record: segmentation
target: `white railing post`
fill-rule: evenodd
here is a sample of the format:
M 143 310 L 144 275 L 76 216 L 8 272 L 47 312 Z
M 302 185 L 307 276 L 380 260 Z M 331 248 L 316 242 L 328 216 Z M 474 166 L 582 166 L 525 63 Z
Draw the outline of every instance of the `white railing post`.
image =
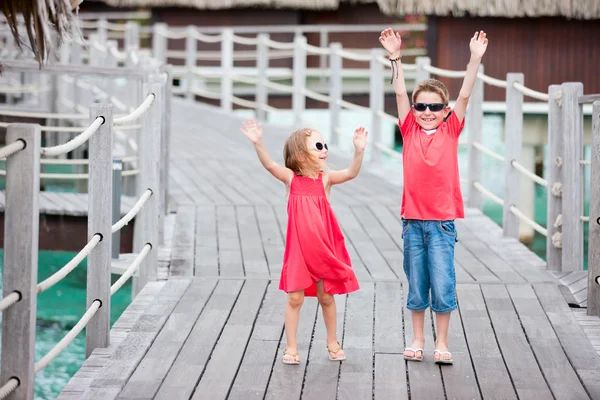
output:
M 121 159 L 114 158 L 112 166 L 113 167 L 112 186 L 112 222 L 113 224 L 119 221 L 121 216 L 122 174 L 122 168 L 123 164 Z M 112 234 L 111 253 L 112 259 L 119 259 L 120 255 L 120 230 Z
M 371 162 L 376 163 L 381 162 L 381 151 L 374 145 L 381 144 L 381 124 L 382 120 L 380 113 L 384 108 L 384 66 L 378 61 L 378 57 L 382 54 L 381 49 L 371 49 L 370 72 L 370 92 L 369 96 L 371 116 L 371 131 L 372 137 L 370 146 L 371 148 Z
M 342 78 L 341 74 L 342 70 L 342 58 L 339 52 L 342 48 L 341 43 L 330 43 L 330 74 L 329 78 L 330 84 L 330 101 L 329 105 L 330 123 L 330 132 L 331 136 L 329 140 L 333 146 L 339 145 L 339 125 L 341 108 L 339 102 L 342 98 Z
M 562 234 L 562 265 L 563 271 L 576 271 L 583 270 L 583 224 L 580 218 L 583 214 L 583 167 L 580 163 L 583 152 L 583 116 L 582 107 L 579 103 L 578 98 L 583 95 L 583 83 L 570 82 L 561 84 L 561 92 L 564 147 L 563 154 L 563 184 L 562 197 L 563 201 Z
M 148 189 L 152 190 L 152 194 L 136 218 L 134 229 L 133 251 L 138 254 L 148 242 L 153 247 L 139 267 L 139 277 L 133 281 L 133 297 L 149 282 L 157 280 L 157 253 L 159 230 L 160 198 L 160 179 L 161 135 L 162 127 L 161 103 L 162 85 L 157 75 L 152 75 L 144 85 L 144 93 L 154 93 L 156 97 L 154 101 L 143 117 L 143 134 L 144 140 L 138 143 L 139 164 L 140 172 L 138 183 L 138 198 Z
M 167 59 L 166 55 L 167 47 L 167 43 L 168 39 L 164 34 L 168 29 L 168 25 L 164 23 L 157 23 L 152 26 L 153 31 L 152 36 L 152 54 L 155 59 L 162 63 L 165 63 Z
M 3 297 L 15 291 L 20 294 L 20 300 L 2 313 L 2 355 L 0 385 L 4 385 L 12 377 L 19 379 L 19 385 L 10 398 L 17 400 L 33 400 L 35 349 L 38 259 L 39 217 L 39 184 L 41 133 L 40 126 L 31 124 L 10 124 L 7 130 L 6 144 L 21 140 L 25 142 L 25 148 L 7 159 L 6 164 L 6 189 L 4 252 Z
M 233 59 L 233 31 L 230 27 L 222 31 L 221 54 L 221 68 L 222 72 L 221 85 L 221 108 L 225 111 L 232 111 L 232 103 L 231 98 L 233 94 L 233 80 L 232 80 L 234 60 Z
M 89 170 L 88 193 L 88 241 L 92 239 L 94 235 L 100 234 L 102 239 L 94 250 L 88 255 L 87 276 L 86 308 L 90 307 L 95 300 L 100 300 L 101 307 L 87 325 L 86 330 L 86 359 L 95 348 L 106 348 L 110 343 L 110 304 L 112 233 L 112 181 L 113 117 L 111 104 L 91 104 L 90 109 L 90 123 L 95 121 L 97 117 L 104 117 L 104 122 L 89 140 Z
M 168 192 L 169 169 L 171 133 L 171 110 L 172 88 L 172 69 L 170 65 L 165 66 L 166 81 L 164 87 L 164 98 L 162 128 L 163 135 L 161 141 L 161 148 L 162 152 L 161 157 L 161 175 L 160 184 L 163 201 L 162 200 L 163 207 L 162 211 L 163 215 L 168 215 L 168 201 L 169 197 Z M 164 244 L 164 233 L 160 239 L 160 243 Z
M 600 286 L 596 280 L 600 275 L 600 100 L 593 103 L 592 132 L 591 171 L 590 210 L 588 252 L 588 305 L 587 314 L 590 315 L 600 316 Z
M 268 78 L 267 74 L 269 66 L 269 48 L 267 43 L 269 39 L 269 34 L 265 33 L 260 33 L 257 37 L 258 41 L 257 48 L 257 73 L 256 96 L 257 107 L 256 114 L 258 120 L 264 122 L 265 122 L 267 113 L 265 107 L 268 103 L 268 89 L 266 85 Z
M 425 70 L 424 67 L 426 66 L 430 66 L 431 64 L 431 59 L 428 57 L 417 57 L 416 60 L 416 70 L 415 85 L 430 78 L 430 72 Z
M 482 142 L 482 125 L 484 116 L 482 107 L 484 99 L 484 83 L 481 79 L 477 79 L 475 83 L 469 103 L 466 115 L 468 128 L 468 138 L 469 142 L 468 153 L 468 196 L 467 203 L 470 208 L 482 209 L 483 201 L 481 193 L 473 187 L 475 182 L 481 182 L 482 178 L 482 155 L 480 151 L 473 146 L 473 142 Z M 484 74 L 484 65 L 479 65 L 479 72 Z
M 292 105 L 294 116 L 294 124 L 299 127 L 302 122 L 302 115 L 305 110 L 306 99 L 304 91 L 306 87 L 306 37 L 300 34 L 297 34 L 294 39 L 293 60 L 293 84 Z
M 325 73 L 327 69 L 327 55 L 321 54 L 319 56 L 319 60 L 320 74 L 319 81 L 320 85 L 325 85 L 326 78 Z M 322 49 L 328 47 L 328 43 L 329 39 L 328 36 L 328 32 L 326 28 L 319 29 L 319 45 Z
M 195 101 L 195 96 L 193 93 L 193 83 L 195 79 L 195 75 L 194 71 L 197 65 L 197 40 L 193 34 L 195 30 L 195 26 L 187 26 L 187 35 L 185 45 L 186 53 L 185 57 L 186 77 L 184 86 L 186 93 L 186 98 L 190 101 Z
M 124 47 L 125 51 L 128 51 L 132 49 L 140 49 L 140 26 L 137 22 L 129 21 L 126 24 Z
M 547 232 L 546 249 L 547 269 L 557 271 L 562 271 L 562 261 L 561 246 L 561 235 L 559 226 L 555 226 L 558 216 L 562 214 L 562 200 L 560 192 L 556 190 L 563 181 L 563 174 L 560 162 L 562 156 L 564 145 L 562 122 L 562 115 L 560 101 L 557 97 L 560 93 L 560 85 L 549 85 L 548 92 L 548 156 L 547 160 L 548 164 L 547 216 Z
M 98 20 L 97 35 L 97 36 L 99 43 L 104 45 L 108 39 L 108 35 L 107 20 L 102 18 Z
M 519 230 L 520 222 L 519 218 L 510 211 L 511 206 L 519 207 L 520 203 L 520 175 L 518 171 L 512 167 L 512 160 L 519 161 L 522 147 L 523 113 L 523 94 L 513 86 L 513 82 L 524 83 L 524 77 L 522 73 L 507 73 L 505 129 L 504 196 L 503 219 L 503 230 L 504 236 L 511 237 L 519 239 Z

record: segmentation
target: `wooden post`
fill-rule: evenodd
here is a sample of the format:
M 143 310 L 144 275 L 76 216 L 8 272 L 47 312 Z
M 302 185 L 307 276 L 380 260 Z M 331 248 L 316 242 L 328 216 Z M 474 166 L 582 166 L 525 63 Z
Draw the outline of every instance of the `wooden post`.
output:
M 330 46 L 330 97 L 329 109 L 330 119 L 330 143 L 334 146 L 339 145 L 339 126 L 341 107 L 338 102 L 338 101 L 342 99 L 342 78 L 341 74 L 342 70 L 342 58 L 339 52 L 342 48 L 341 43 L 331 43 Z
M 232 104 L 231 97 L 233 94 L 233 82 L 232 78 L 234 61 L 233 58 L 233 49 L 234 45 L 233 40 L 233 31 L 231 28 L 223 29 L 222 35 L 221 50 L 221 57 L 222 55 L 221 64 L 222 73 L 221 82 L 221 108 L 225 111 L 232 111 Z
M 160 62 L 165 63 L 167 59 L 166 53 L 168 46 L 167 44 L 168 38 L 161 34 L 168 30 L 168 25 L 164 23 L 157 23 L 153 25 L 152 44 L 152 54 L 154 58 Z
M 519 228 L 520 222 L 519 218 L 512 213 L 509 208 L 513 205 L 518 208 L 520 201 L 520 173 L 512 167 L 511 162 L 520 158 L 522 143 L 523 115 L 523 94 L 512 86 L 516 82 L 523 84 L 524 78 L 522 73 L 507 73 L 505 131 L 504 196 L 503 219 L 503 235 L 519 239 Z
M 122 177 L 122 159 L 113 159 L 112 169 L 113 173 L 112 178 L 112 223 L 114 224 L 120 220 L 121 212 L 121 199 Z M 112 259 L 119 259 L 120 253 L 120 230 L 112 234 L 111 255 Z
M 86 359 L 96 347 L 105 348 L 110 344 L 110 320 L 111 252 L 112 235 L 111 231 L 112 223 L 112 178 L 113 120 L 111 104 L 91 104 L 90 109 L 90 123 L 100 116 L 104 118 L 104 122 L 89 140 L 88 226 L 88 241 L 92 239 L 94 235 L 100 234 L 102 239 L 88 257 L 87 276 L 87 295 L 86 307 L 90 307 L 95 300 L 101 300 L 101 307 L 87 325 L 86 330 Z
M 473 146 L 473 142 L 482 142 L 482 128 L 484 115 L 482 106 L 484 99 L 484 83 L 481 79 L 477 79 L 474 86 L 466 115 L 468 127 L 469 144 L 468 151 L 468 196 L 467 203 L 470 208 L 482 209 L 483 201 L 481 193 L 473 187 L 475 182 L 481 182 L 482 172 L 482 155 L 480 151 Z M 484 74 L 484 65 L 479 65 L 479 72 Z
M 157 240 L 151 244 L 157 247 L 164 242 L 164 219 L 166 207 L 166 188 L 168 184 L 168 177 L 165 165 L 169 162 L 166 159 L 166 147 L 168 146 L 166 136 L 167 132 L 166 119 L 166 104 L 167 100 L 166 95 L 167 77 L 167 73 L 161 73 L 157 78 L 158 85 L 160 91 L 156 100 L 159 102 L 160 124 L 160 134 L 158 152 L 159 150 L 158 161 L 158 194 L 158 233 Z
M 415 85 L 430 78 L 430 73 L 423 68 L 426 66 L 430 66 L 431 64 L 431 59 L 428 57 L 417 57 L 416 60 L 416 65 L 417 69 L 416 72 Z
M 186 88 L 186 98 L 190 101 L 195 101 L 195 96 L 192 91 L 193 89 L 193 83 L 196 77 L 194 71 L 197 65 L 197 40 L 192 34 L 195 29 L 195 26 L 188 26 L 187 30 L 187 34 L 185 47 L 186 51 L 185 63 L 186 69 L 186 76 L 185 83 L 184 87 Z
M 600 286 L 597 280 L 600 275 L 600 101 L 593 102 L 592 133 L 591 170 L 590 211 L 588 253 L 588 305 L 587 314 L 590 315 L 600 316 Z
M 33 400 L 35 349 L 38 259 L 39 217 L 39 184 L 41 133 L 40 126 L 31 124 L 10 124 L 7 130 L 6 144 L 22 140 L 27 144 L 24 149 L 9 157 L 6 162 L 6 191 L 4 251 L 3 297 L 15 291 L 20 293 L 20 300 L 2 313 L 2 355 L 0 385 L 4 385 L 11 377 L 17 377 L 20 383 L 10 398 L 16 400 Z
M 327 69 L 327 55 L 321 54 L 319 57 L 320 75 L 319 82 L 321 85 L 325 85 L 326 79 L 325 72 Z M 328 46 L 328 32 L 326 28 L 319 29 L 319 38 L 320 36 L 319 44 L 322 49 Z
M 140 25 L 136 22 L 130 21 L 126 21 L 126 27 L 124 43 L 124 48 L 126 52 L 132 49 L 140 49 Z
M 161 148 L 162 152 L 161 161 L 161 173 L 160 186 L 163 199 L 162 203 L 164 208 L 160 211 L 166 216 L 168 213 L 168 201 L 169 197 L 168 192 L 169 166 L 170 162 L 171 132 L 171 111 L 172 89 L 172 69 L 170 65 L 165 66 L 166 80 L 164 90 L 164 103 L 162 127 L 163 129 L 163 135 L 161 141 Z M 164 242 L 164 231 L 160 241 L 162 245 Z
M 304 90 L 306 87 L 306 37 L 300 34 L 297 34 L 294 39 L 293 62 L 293 82 L 292 105 L 294 116 L 294 122 L 297 127 L 302 123 L 302 114 L 304 113 L 306 100 Z
M 555 185 L 562 184 L 563 180 L 563 172 L 558 160 L 562 160 L 562 154 L 564 146 L 563 130 L 562 125 L 562 113 L 559 99 L 556 98 L 560 93 L 560 85 L 549 85 L 548 92 L 549 96 L 548 103 L 548 181 L 547 208 L 547 232 L 546 249 L 547 269 L 555 271 L 562 271 L 562 259 L 561 248 L 554 245 L 560 235 L 560 228 L 554 226 L 557 218 L 562 212 L 562 199 L 560 195 L 553 194 Z
M 372 137 L 370 146 L 371 148 L 371 163 L 377 163 L 381 161 L 381 152 L 374 144 L 381 144 L 381 125 L 382 119 L 379 113 L 383 110 L 384 102 L 384 66 L 378 60 L 378 58 L 382 53 L 380 49 L 371 49 L 370 72 L 370 97 L 371 123 L 371 131 Z
M 563 184 L 562 197 L 563 201 L 562 236 L 562 271 L 576 271 L 583 270 L 583 224 L 580 218 L 583 214 L 583 167 L 580 163 L 583 152 L 583 116 L 582 107 L 577 100 L 583 93 L 583 83 L 562 83 L 561 90 L 563 133 L 564 142 L 563 153 Z
M 159 229 L 160 179 L 160 167 L 161 123 L 162 118 L 160 106 L 162 101 L 160 97 L 162 92 L 162 84 L 158 82 L 158 77 L 154 74 L 144 86 L 144 93 L 153 92 L 157 97 L 143 117 L 143 130 L 145 139 L 138 144 L 139 163 L 140 173 L 138 181 L 138 197 L 142 195 L 146 189 L 150 189 L 154 192 L 136 217 L 134 232 L 133 251 L 138 254 L 146 243 L 150 243 L 153 247 L 139 267 L 139 277 L 133 281 L 133 298 L 148 282 L 157 280 L 157 253 Z
M 105 45 L 105 44 L 108 39 L 108 35 L 107 20 L 103 18 L 98 20 L 98 24 L 97 31 L 98 42 L 103 45 Z
M 269 39 L 269 34 L 265 33 L 260 33 L 257 37 L 258 41 L 257 48 L 257 74 L 256 97 L 257 107 L 256 116 L 259 121 L 265 122 L 266 120 L 267 113 L 264 106 L 268 105 L 268 89 L 265 82 L 268 80 L 269 56 L 269 49 L 267 42 Z

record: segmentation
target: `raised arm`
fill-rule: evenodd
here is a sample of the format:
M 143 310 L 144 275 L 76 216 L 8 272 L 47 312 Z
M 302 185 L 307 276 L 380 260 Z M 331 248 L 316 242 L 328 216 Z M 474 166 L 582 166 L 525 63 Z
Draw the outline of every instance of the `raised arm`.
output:
M 380 42 L 387 52 L 390 60 L 398 60 L 396 61 L 392 61 L 392 83 L 396 96 L 398 113 L 398 117 L 401 125 L 403 123 L 410 110 L 410 103 L 407 92 L 401 61 L 401 37 L 398 32 L 394 33 L 392 29 L 388 28 L 382 32 L 379 38 Z
M 355 130 L 353 142 L 355 149 L 353 157 L 348 168 L 343 170 L 331 171 L 328 173 L 330 185 L 339 184 L 355 178 L 358 174 L 360 170 L 366 145 L 368 134 L 363 127 L 361 127 Z
M 241 129 L 242 133 L 249 138 L 254 145 L 256 152 L 261 163 L 267 171 L 268 171 L 275 177 L 286 184 L 290 183 L 294 173 L 289 169 L 274 162 L 271 158 L 262 140 L 262 126 L 258 124 L 252 119 L 245 120 Z
M 476 32 L 475 33 L 470 42 L 470 47 L 471 55 L 470 60 L 467 66 L 466 73 L 460 92 L 455 104 L 454 112 L 459 121 L 462 122 L 466 111 L 467 105 L 477 78 L 478 69 L 482 58 L 487 48 L 488 40 L 484 31 Z

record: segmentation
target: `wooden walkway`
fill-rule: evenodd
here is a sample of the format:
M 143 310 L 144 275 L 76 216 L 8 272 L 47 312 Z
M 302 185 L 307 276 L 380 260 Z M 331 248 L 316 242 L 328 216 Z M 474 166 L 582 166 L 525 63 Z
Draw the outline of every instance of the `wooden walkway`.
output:
M 478 210 L 467 209 L 467 219 L 457 221 L 456 273 L 459 311 L 452 314 L 449 342 L 455 365 L 440 367 L 433 363 L 434 319 L 427 313 L 424 363 L 405 363 L 401 354 L 411 337 L 411 321 L 405 309 L 406 285 L 403 270 L 400 208 L 401 188 L 363 170 L 356 180 L 332 189 L 332 203 L 343 230 L 362 290 L 346 296 L 337 296 L 339 336 L 348 358 L 344 363 L 328 361 L 322 315 L 315 298 L 305 299 L 297 335 L 302 363 L 296 367 L 280 363 L 284 346 L 283 313 L 286 295 L 277 289 L 285 239 L 286 216 L 284 187 L 262 169 L 248 141 L 239 133 L 240 121 L 200 106 L 174 100 L 170 176 L 171 229 L 168 242 L 171 262 L 161 281 L 148 284 L 112 328 L 110 348 L 96 349 L 60 395 L 59 399 L 416 399 L 600 399 L 600 358 L 559 290 L 557 279 L 545 270 L 545 263 L 514 239 L 503 238 L 499 227 Z M 269 126 L 264 137 L 273 157 L 280 158 L 286 131 Z M 348 161 L 330 154 L 330 164 L 342 168 Z

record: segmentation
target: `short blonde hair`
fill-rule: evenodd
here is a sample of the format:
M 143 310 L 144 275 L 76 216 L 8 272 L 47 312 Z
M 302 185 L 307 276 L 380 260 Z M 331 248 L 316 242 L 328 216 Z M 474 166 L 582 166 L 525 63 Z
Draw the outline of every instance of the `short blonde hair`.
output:
M 283 154 L 284 158 L 285 166 L 293 171 L 297 174 L 303 176 L 308 176 L 320 169 L 318 161 L 310 151 L 307 145 L 307 139 L 314 130 L 307 128 L 301 128 L 291 134 L 285 141 Z
M 441 97 L 443 104 L 447 106 L 449 102 L 449 93 L 445 85 L 441 81 L 434 79 L 428 79 L 417 84 L 413 92 L 412 97 L 413 104 L 414 104 L 418 95 L 422 92 L 429 92 L 438 94 Z

